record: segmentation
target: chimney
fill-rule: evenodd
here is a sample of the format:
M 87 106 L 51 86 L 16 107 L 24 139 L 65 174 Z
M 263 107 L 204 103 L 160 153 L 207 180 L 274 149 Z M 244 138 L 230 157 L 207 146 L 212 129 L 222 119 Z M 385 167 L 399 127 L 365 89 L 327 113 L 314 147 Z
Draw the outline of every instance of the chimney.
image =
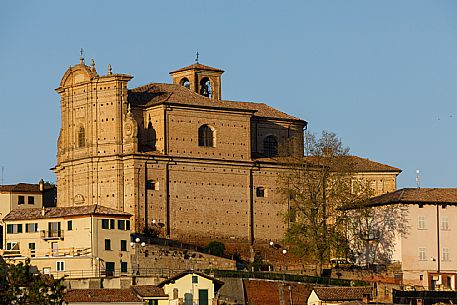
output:
M 39 188 L 40 192 L 43 192 L 44 190 L 44 182 L 42 178 L 39 182 Z

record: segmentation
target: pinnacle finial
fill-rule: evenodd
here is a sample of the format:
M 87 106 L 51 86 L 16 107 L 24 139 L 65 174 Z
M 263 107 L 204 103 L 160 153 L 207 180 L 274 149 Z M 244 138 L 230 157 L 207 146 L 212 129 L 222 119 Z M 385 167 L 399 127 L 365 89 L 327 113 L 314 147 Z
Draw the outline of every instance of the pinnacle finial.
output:
M 108 64 L 108 75 L 112 75 L 112 68 L 110 64 Z
M 197 49 L 195 62 L 198 64 L 199 62 L 199 53 Z
M 127 108 L 129 114 L 130 112 L 131 114 L 131 108 L 130 103 L 127 104 L 128 110 Z
M 95 62 L 93 58 L 92 57 L 90 66 L 93 68 L 95 68 Z
M 84 51 L 82 47 L 80 50 L 80 64 L 84 64 Z

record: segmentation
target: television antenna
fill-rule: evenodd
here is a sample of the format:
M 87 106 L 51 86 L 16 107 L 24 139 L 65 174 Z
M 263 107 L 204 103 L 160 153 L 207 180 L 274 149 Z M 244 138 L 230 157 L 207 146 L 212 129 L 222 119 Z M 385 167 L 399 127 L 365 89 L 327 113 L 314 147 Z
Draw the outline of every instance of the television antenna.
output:
M 1 166 L 1 185 L 5 184 L 4 183 L 4 166 Z
M 416 186 L 419 190 L 420 188 L 420 171 L 418 168 L 416 171 Z

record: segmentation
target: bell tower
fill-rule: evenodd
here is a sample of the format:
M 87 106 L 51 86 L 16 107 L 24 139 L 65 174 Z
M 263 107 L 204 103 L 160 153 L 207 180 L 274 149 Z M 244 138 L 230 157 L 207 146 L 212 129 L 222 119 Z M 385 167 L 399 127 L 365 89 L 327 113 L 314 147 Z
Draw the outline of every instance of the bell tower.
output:
M 221 76 L 224 72 L 223 70 L 200 64 L 197 57 L 196 63 L 186 67 L 170 72 L 172 78 L 173 84 L 181 85 L 199 94 L 217 101 L 217 100 L 221 100 Z

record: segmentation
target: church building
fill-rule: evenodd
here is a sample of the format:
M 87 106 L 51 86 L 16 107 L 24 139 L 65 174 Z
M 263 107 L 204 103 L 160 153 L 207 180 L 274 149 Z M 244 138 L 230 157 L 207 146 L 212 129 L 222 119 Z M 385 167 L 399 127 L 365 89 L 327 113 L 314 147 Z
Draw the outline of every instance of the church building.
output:
M 288 202 L 279 191 L 278 176 L 287 168 L 275 158 L 282 143 L 289 143 L 289 153 L 299 157 L 303 156 L 304 131 L 307 122 L 262 103 L 231 101 L 222 99 L 222 70 L 198 63 L 170 72 L 172 84 L 151 83 L 135 88 L 129 88 L 130 75 L 113 73 L 109 65 L 106 75 L 99 75 L 93 61 L 88 67 L 82 57 L 79 63 L 66 71 L 57 90 L 61 98 L 61 127 L 58 142 L 57 164 L 53 170 L 57 174 L 58 206 L 77 206 L 97 204 L 134 215 L 131 221 L 138 232 L 151 224 L 160 225 L 163 235 L 174 239 L 200 242 L 215 239 L 242 242 L 281 240 L 287 227 L 283 216 L 288 210 Z M 362 167 L 360 174 L 369 177 L 375 185 L 377 192 L 395 191 L 399 169 L 355 156 Z

